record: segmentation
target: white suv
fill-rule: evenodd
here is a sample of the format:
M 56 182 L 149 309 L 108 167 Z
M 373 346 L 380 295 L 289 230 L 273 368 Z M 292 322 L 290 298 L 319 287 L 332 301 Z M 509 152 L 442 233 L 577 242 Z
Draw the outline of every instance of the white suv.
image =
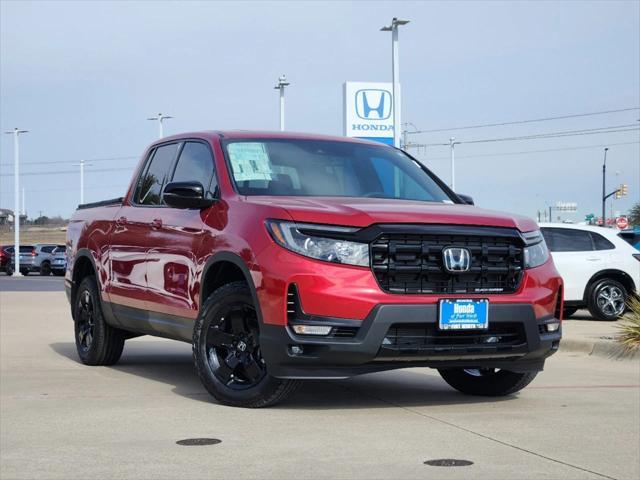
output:
M 564 280 L 564 318 L 570 317 L 579 308 L 587 307 L 593 317 L 602 320 L 615 320 L 624 313 L 628 296 L 637 292 L 640 285 L 640 252 L 618 236 L 617 230 L 593 226 L 545 223 L 541 223 L 540 227 L 557 269 Z

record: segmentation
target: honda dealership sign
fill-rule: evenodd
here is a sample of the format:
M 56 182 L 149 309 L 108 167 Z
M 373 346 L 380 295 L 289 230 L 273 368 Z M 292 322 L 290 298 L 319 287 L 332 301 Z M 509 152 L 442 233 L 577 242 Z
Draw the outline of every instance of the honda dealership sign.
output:
M 393 106 L 392 83 L 348 82 L 344 83 L 344 136 L 364 138 L 389 144 L 393 144 Z

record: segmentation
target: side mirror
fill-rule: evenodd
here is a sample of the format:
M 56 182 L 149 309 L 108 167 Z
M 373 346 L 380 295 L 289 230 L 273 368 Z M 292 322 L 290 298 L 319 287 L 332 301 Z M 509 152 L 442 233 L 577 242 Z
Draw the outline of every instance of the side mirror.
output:
M 475 205 L 474 201 L 472 197 L 468 195 L 458 193 L 457 196 L 467 204 L 470 205 Z
M 163 192 L 163 201 L 169 206 L 174 208 L 189 209 L 200 209 L 205 208 L 213 204 L 214 200 L 209 198 L 205 198 L 205 191 L 203 185 L 199 182 L 171 182 L 166 185 Z

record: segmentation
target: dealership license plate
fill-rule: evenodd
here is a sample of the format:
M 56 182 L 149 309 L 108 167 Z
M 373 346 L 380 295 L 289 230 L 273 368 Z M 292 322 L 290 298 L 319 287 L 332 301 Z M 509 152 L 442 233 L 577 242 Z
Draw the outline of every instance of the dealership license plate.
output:
M 463 330 L 488 329 L 488 317 L 489 303 L 487 299 L 444 299 L 439 301 L 439 328 L 442 330 Z

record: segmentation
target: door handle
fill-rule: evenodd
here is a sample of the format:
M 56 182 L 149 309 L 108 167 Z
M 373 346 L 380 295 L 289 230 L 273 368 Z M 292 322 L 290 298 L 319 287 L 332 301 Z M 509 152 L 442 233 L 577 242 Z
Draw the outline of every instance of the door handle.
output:
M 163 223 L 161 219 L 155 219 L 151 221 L 150 224 L 153 229 L 157 229 L 162 228 Z
M 116 219 L 116 225 L 122 226 L 127 224 L 127 218 L 123 216 Z

